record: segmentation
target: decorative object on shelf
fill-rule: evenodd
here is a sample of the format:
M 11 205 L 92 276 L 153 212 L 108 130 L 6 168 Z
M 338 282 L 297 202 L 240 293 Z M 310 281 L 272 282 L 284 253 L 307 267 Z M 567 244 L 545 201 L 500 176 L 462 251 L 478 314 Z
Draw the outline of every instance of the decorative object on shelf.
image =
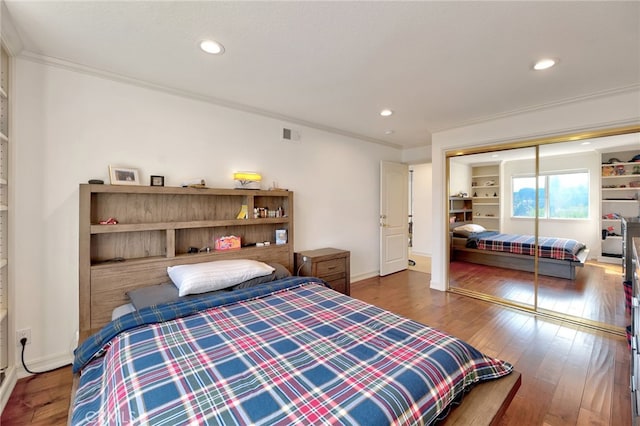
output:
M 615 168 L 612 166 L 603 166 L 602 169 L 602 176 L 613 176 L 615 173 Z
M 111 217 L 106 220 L 103 220 L 99 221 L 99 224 L 104 225 L 113 225 L 118 224 L 118 223 L 117 219 Z
M 259 173 L 255 172 L 245 172 L 234 172 L 233 178 L 236 182 L 236 189 L 260 189 L 260 184 L 262 177 Z
M 496 180 L 489 180 L 485 182 L 485 186 L 494 186 L 496 184 L 495 181 Z
M 109 167 L 110 181 L 111 185 L 140 185 L 139 174 L 138 169 L 119 167 L 110 165 Z
M 621 215 L 617 213 L 608 213 L 602 216 L 603 219 L 614 220 L 618 219 L 618 221 L 621 217 Z
M 460 191 L 462 192 L 460 192 L 455 196 L 460 198 L 464 198 L 468 197 L 468 193 L 464 192 Z
M 497 197 L 497 192 L 494 192 L 493 197 Z
M 231 235 L 232 236 L 223 236 L 215 240 L 215 250 L 224 250 L 239 249 L 241 246 L 241 241 L 240 237 L 235 236 Z
M 236 219 L 247 219 L 248 217 L 248 206 L 245 204 L 243 204 L 239 212 L 236 217 Z
M 278 191 L 288 191 L 288 189 L 287 188 L 283 188 L 279 187 L 279 186 L 278 182 L 274 181 L 272 187 L 268 188 L 269 190 Z
M 151 175 L 150 178 L 150 186 L 164 186 L 164 176 L 155 175 Z
M 276 229 L 275 234 L 275 240 L 276 244 L 286 244 L 287 242 L 287 230 L 285 229 Z
M 477 192 L 474 192 L 473 197 L 477 197 Z
M 90 184 L 104 184 L 104 181 L 100 179 L 89 179 L 88 182 Z
M 206 188 L 206 184 L 205 179 L 199 178 L 195 178 L 197 179 L 190 179 L 186 181 L 184 181 L 181 185 L 181 187 L 200 188 Z
M 617 165 L 615 168 L 615 174 L 618 176 L 622 176 L 626 173 L 624 165 Z
M 640 174 L 640 166 L 636 165 L 637 166 L 634 166 L 632 174 Z

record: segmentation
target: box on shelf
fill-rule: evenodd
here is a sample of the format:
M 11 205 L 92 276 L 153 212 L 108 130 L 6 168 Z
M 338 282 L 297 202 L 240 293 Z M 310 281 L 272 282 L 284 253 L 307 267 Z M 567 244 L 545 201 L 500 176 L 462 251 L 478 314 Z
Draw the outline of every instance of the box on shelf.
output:
M 234 236 L 223 236 L 215 240 L 215 250 L 222 250 L 239 249 L 241 246 L 241 241 L 240 237 Z

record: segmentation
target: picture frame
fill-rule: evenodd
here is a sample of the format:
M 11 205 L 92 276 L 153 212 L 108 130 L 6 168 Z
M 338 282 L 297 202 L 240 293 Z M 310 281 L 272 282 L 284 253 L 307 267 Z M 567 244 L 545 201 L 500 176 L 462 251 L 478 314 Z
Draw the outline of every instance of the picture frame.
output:
M 164 176 L 156 175 L 151 175 L 150 178 L 150 186 L 164 186 Z
M 138 169 L 129 168 L 114 166 L 109 165 L 109 171 L 110 181 L 111 185 L 140 185 L 139 174 Z

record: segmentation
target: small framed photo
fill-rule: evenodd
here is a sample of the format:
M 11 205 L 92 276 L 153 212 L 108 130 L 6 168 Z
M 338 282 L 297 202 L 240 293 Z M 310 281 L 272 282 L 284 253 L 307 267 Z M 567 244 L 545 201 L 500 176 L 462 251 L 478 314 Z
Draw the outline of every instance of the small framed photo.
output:
M 110 181 L 111 185 L 140 185 L 139 174 L 137 169 L 128 168 L 113 166 L 110 165 L 109 168 Z
M 151 175 L 150 178 L 150 186 L 164 186 L 164 176 L 155 175 Z

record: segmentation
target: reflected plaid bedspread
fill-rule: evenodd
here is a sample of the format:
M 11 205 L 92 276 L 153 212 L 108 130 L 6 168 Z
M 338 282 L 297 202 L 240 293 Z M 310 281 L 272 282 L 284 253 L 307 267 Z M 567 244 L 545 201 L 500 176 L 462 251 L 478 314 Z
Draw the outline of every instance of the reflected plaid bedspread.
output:
M 487 357 L 462 341 L 410 320 L 338 293 L 312 281 L 296 279 L 281 287 L 265 286 L 261 295 L 251 288 L 250 298 L 238 300 L 178 319 L 132 328 L 121 333 L 105 345 L 102 356 L 94 359 L 84 368 L 74 404 L 72 424 L 167 424 L 368 424 L 430 424 L 467 388 L 476 382 L 508 375 L 513 369 L 509 363 Z
M 535 251 L 535 237 L 530 235 L 507 234 L 497 233 L 486 233 L 477 238 L 477 249 L 507 252 L 517 254 L 534 255 Z M 538 256 L 553 259 L 579 261 L 577 255 L 579 251 L 586 247 L 584 244 L 572 239 L 544 237 L 539 237 L 538 242 Z

